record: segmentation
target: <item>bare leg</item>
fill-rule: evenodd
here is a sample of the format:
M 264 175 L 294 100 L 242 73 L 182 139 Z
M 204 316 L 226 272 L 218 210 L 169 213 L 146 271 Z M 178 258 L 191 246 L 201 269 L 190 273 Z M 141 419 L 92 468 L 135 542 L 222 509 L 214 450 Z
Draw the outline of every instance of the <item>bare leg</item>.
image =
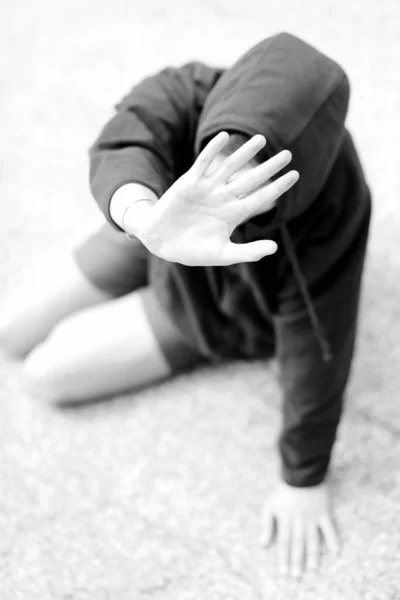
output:
M 94 307 L 83 309 L 67 318 L 54 328 L 48 339 L 31 353 L 25 361 L 23 371 L 25 387 L 30 393 L 51 402 L 85 400 L 107 395 L 115 394 L 152 383 L 171 375 L 171 370 L 159 346 L 143 307 L 142 295 L 143 287 L 124 296 Z
M 53 327 L 65 317 L 83 308 L 104 302 L 131 292 L 147 284 L 148 258 L 149 253 L 139 240 L 129 240 L 119 232 L 115 231 L 107 221 L 94 228 L 91 232 L 75 242 L 56 246 L 47 250 L 43 256 L 32 261 L 16 279 L 6 292 L 0 311 L 0 346 L 16 358 L 23 358 L 35 346 L 46 338 Z
M 44 340 L 53 327 L 66 316 L 82 308 L 108 300 L 112 298 L 111 294 L 96 287 L 86 278 L 78 268 L 68 250 L 63 246 L 33 262 L 29 264 L 19 278 L 11 285 L 0 309 L 0 345 L 12 356 L 22 358 L 35 346 Z

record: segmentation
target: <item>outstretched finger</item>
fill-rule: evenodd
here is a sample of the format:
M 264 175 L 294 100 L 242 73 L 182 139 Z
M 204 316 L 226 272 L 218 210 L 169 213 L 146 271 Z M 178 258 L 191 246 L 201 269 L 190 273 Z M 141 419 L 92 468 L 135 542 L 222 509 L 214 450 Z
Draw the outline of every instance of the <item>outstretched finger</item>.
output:
M 325 516 L 320 519 L 319 524 L 325 544 L 329 552 L 335 554 L 339 553 L 339 540 L 332 521 L 329 517 Z
M 292 525 L 291 553 L 291 575 L 295 577 L 299 577 L 303 570 L 304 551 L 305 543 L 305 528 L 303 522 L 300 520 L 295 520 Z
M 221 182 L 225 182 L 235 173 L 240 169 L 262 149 L 266 145 L 266 140 L 264 136 L 260 134 L 257 134 L 250 139 L 237 150 L 225 159 L 219 168 L 215 176 L 216 180 Z
M 291 152 L 287 150 L 283 150 L 272 158 L 258 166 L 254 167 L 227 184 L 228 189 L 236 196 L 246 196 L 266 182 L 280 171 L 291 162 L 292 158 Z
M 307 524 L 306 539 L 306 566 L 307 570 L 313 570 L 317 569 L 318 565 L 319 557 L 319 536 L 318 529 L 314 523 Z
M 250 218 L 256 213 L 268 212 L 275 204 L 277 199 L 289 190 L 299 179 L 299 173 L 296 171 L 291 171 L 275 181 L 262 187 L 246 197 L 230 203 L 231 214 L 234 214 L 238 220 L 242 219 L 242 221 Z
M 291 171 L 282 176 L 241 200 L 245 204 L 249 214 L 256 210 L 261 209 L 264 205 L 268 206 L 289 190 L 299 179 L 299 173 L 296 171 Z
M 277 249 L 277 244 L 271 240 L 258 240 L 260 241 L 251 242 L 244 244 L 238 244 L 230 242 L 226 245 L 220 254 L 218 264 L 221 266 L 225 266 L 240 263 L 257 261 L 264 257 L 275 253 Z
M 262 519 L 261 526 L 262 531 L 259 537 L 260 544 L 265 547 L 268 547 L 272 542 L 274 538 L 276 531 L 275 522 L 275 518 L 272 512 L 267 511 L 263 515 Z
M 289 521 L 285 519 L 279 519 L 278 526 L 277 546 L 277 550 L 278 566 L 281 573 L 285 573 L 288 571 L 290 562 L 290 553 L 291 533 L 291 529 Z
M 210 141 L 200 153 L 196 160 L 191 168 L 191 170 L 195 175 L 199 176 L 204 175 L 206 171 L 211 164 L 214 159 L 218 155 L 229 140 L 229 134 L 224 131 L 220 132 L 213 138 Z

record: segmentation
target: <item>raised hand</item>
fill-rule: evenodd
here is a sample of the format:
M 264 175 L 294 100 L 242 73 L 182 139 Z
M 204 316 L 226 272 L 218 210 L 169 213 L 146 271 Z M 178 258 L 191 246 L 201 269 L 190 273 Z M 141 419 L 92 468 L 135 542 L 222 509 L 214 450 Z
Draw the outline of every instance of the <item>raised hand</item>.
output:
M 266 143 L 264 136 L 256 135 L 212 170 L 212 166 L 218 164 L 217 158 L 229 139 L 228 132 L 220 132 L 204 148 L 191 168 L 175 182 L 157 202 L 143 204 L 144 225 L 141 230 L 140 239 L 150 252 L 166 260 L 192 266 L 227 265 L 243 262 L 254 262 L 277 251 L 276 242 L 269 240 L 261 240 L 243 244 L 231 243 L 230 237 L 234 229 L 253 214 L 270 210 L 277 199 L 295 184 L 299 177 L 298 171 L 291 171 L 272 182 L 268 181 L 291 161 L 291 153 L 286 149 L 260 165 L 248 169 L 238 174 Z M 125 219 L 125 227 L 129 234 L 129 209 Z

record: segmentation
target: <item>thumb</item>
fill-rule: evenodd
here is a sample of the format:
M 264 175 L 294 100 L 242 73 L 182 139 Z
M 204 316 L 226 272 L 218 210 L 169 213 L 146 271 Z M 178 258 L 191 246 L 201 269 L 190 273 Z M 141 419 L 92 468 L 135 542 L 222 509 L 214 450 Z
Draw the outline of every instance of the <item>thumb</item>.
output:
M 275 253 L 277 249 L 277 244 L 271 240 L 262 240 L 241 244 L 237 244 L 230 242 L 226 245 L 220 255 L 221 265 L 227 265 L 245 262 L 254 262 L 259 260 L 265 256 L 270 255 Z

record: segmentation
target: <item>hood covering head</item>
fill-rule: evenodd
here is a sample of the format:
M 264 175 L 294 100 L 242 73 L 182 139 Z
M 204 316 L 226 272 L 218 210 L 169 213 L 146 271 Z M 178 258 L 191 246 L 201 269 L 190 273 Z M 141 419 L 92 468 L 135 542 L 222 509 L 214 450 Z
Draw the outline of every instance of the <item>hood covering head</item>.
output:
M 345 133 L 344 125 L 348 109 L 350 90 L 347 75 L 337 63 L 307 43 L 288 33 L 280 33 L 259 43 L 222 74 L 208 96 L 201 114 L 195 138 L 195 156 L 201 151 L 212 137 L 222 130 L 231 130 L 243 133 L 250 137 L 257 134 L 263 134 L 268 142 L 260 152 L 264 161 L 287 148 L 292 154 L 292 161 L 279 175 L 295 168 L 300 174 L 300 180 L 279 199 L 275 209 L 259 215 L 252 220 L 255 230 L 264 236 L 272 229 L 280 228 L 285 249 L 307 309 L 324 361 L 330 361 L 331 352 L 309 294 L 305 278 L 302 273 L 286 224 L 306 211 L 317 199 L 336 159 Z
M 292 162 L 281 174 L 293 169 L 299 170 L 300 180 L 280 200 L 272 223 L 270 218 L 262 225 L 275 227 L 278 222 L 287 221 L 303 213 L 316 198 L 321 190 L 338 153 L 344 134 L 344 124 L 349 104 L 349 81 L 343 69 L 334 61 L 303 41 L 288 33 L 281 33 L 260 42 L 223 73 L 209 94 L 200 117 L 195 139 L 196 157 L 212 137 L 222 130 L 234 130 L 250 136 L 263 133 L 268 143 L 260 152 L 264 161 L 285 148 L 292 152 Z

